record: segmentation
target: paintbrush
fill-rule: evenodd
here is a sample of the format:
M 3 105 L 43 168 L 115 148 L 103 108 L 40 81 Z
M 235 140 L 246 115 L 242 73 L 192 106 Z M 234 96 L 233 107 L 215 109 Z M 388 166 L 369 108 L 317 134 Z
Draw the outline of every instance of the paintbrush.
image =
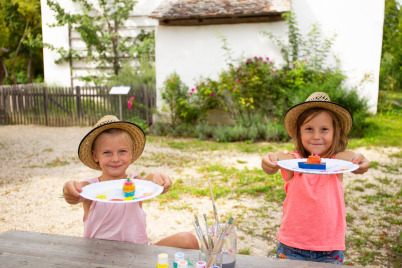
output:
M 210 180 L 210 178 L 208 178 L 208 180 L 210 191 L 211 197 L 214 213 L 215 218 L 217 227 L 217 230 L 221 230 L 220 229 L 219 223 L 218 216 L 215 204 L 212 188 Z
M 203 246 L 206 252 L 208 250 L 208 246 L 205 242 L 204 238 L 201 232 L 200 231 L 200 230 L 196 224 L 196 222 L 194 221 L 192 222 L 199 240 L 200 240 L 201 246 L 202 248 Z
M 195 220 L 196 224 L 198 227 L 203 239 L 205 243 L 207 248 L 209 248 L 208 245 L 208 243 L 205 237 L 201 227 L 199 223 L 198 217 L 197 215 L 193 215 L 195 216 Z
M 208 238 L 209 245 L 212 249 L 214 246 L 214 244 L 211 236 L 212 236 L 209 230 L 209 226 L 208 226 L 206 214 L 203 214 L 203 215 L 205 222 L 206 227 L 206 231 Z

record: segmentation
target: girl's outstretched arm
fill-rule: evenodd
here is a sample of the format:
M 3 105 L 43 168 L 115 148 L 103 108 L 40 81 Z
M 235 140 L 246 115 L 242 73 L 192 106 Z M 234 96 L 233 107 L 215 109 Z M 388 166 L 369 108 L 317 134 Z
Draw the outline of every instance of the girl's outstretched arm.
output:
M 70 181 L 66 183 L 65 183 L 63 187 L 63 194 L 65 199 L 67 203 L 72 204 L 77 204 L 84 201 L 84 197 L 83 199 L 80 194 L 82 192 L 82 188 L 90 183 L 84 181 L 82 182 L 74 181 Z
M 264 172 L 268 174 L 273 174 L 277 173 L 280 167 L 279 167 L 277 163 L 279 160 L 294 159 L 294 156 L 292 155 L 286 154 L 282 152 L 275 152 L 277 153 L 269 152 L 271 153 L 267 153 L 262 159 L 262 161 L 261 166 Z
M 359 168 L 356 170 L 351 173 L 359 174 L 362 174 L 368 171 L 369 167 L 370 167 L 370 163 L 367 158 L 363 155 L 359 153 L 356 153 L 352 151 L 344 151 L 346 152 L 341 152 L 337 154 L 336 154 L 335 158 L 338 159 L 349 161 L 359 165 Z
M 143 178 L 142 179 L 154 182 L 155 183 L 164 187 L 162 194 L 167 192 L 170 188 L 172 186 L 172 182 L 169 176 L 165 174 L 161 173 L 152 173 Z

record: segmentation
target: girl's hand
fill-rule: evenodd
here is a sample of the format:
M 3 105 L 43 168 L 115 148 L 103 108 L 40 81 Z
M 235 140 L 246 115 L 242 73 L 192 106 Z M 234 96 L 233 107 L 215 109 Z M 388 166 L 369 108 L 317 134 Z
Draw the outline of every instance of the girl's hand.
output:
M 279 157 L 274 153 L 272 153 L 270 152 L 263 157 L 262 160 L 261 166 L 264 172 L 268 174 L 274 174 L 278 172 L 279 168 L 277 162 L 279 159 Z
M 356 153 L 352 158 L 351 160 L 354 164 L 358 164 L 359 166 L 360 167 L 356 170 L 351 173 L 359 174 L 362 174 L 368 171 L 370 164 L 368 160 L 361 154 L 360 153 Z
M 361 154 L 350 151 L 339 152 L 335 157 L 336 159 L 340 159 L 353 162 L 354 164 L 358 164 L 359 166 L 358 170 L 352 171 L 352 173 L 357 174 L 362 174 L 368 171 L 370 165 L 369 161 Z
M 80 194 L 82 191 L 82 187 L 83 187 L 90 183 L 86 182 L 70 181 L 66 183 L 65 183 L 63 187 L 63 194 L 65 199 L 67 203 L 72 204 L 77 204 L 84 201 L 84 197 L 83 199 Z
M 164 187 L 162 194 L 167 192 L 170 188 L 172 186 L 172 182 L 169 176 L 165 174 L 161 173 L 150 173 L 145 179 L 153 182 L 159 185 Z

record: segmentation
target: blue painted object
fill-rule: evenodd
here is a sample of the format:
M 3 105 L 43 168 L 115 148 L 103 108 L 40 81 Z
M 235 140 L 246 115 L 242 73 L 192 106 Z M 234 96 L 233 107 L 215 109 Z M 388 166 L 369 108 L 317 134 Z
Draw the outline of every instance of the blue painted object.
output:
M 133 192 L 125 192 L 124 195 L 126 197 L 131 197 L 135 195 L 135 191 L 131 191 Z
M 326 163 L 321 162 L 320 164 L 308 164 L 305 162 L 298 162 L 298 164 L 299 168 L 308 169 L 314 169 L 325 170 L 326 168 Z

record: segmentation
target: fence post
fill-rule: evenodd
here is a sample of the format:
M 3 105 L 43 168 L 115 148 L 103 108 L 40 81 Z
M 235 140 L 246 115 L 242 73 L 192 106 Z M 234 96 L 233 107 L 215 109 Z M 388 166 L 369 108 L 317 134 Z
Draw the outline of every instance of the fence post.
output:
M 45 120 L 45 125 L 47 126 L 49 125 L 48 120 L 48 103 L 47 92 L 47 88 L 45 87 L 43 87 L 43 92 L 44 104 Z
M 78 86 L 76 86 L 76 96 L 77 108 L 77 112 L 78 120 L 81 124 L 82 111 L 81 104 L 81 96 L 80 87 Z

